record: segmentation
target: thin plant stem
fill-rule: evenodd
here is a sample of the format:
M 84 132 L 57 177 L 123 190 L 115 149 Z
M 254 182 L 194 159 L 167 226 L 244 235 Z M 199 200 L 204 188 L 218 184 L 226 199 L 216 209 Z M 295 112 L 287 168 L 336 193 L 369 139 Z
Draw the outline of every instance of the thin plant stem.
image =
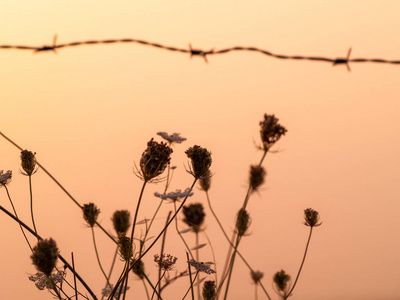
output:
M 228 299 L 227 298 L 229 287 L 233 270 L 234 263 L 236 255 L 236 250 L 238 246 L 240 241 L 240 237 L 238 236 L 236 240 L 236 244 L 234 248 L 234 251 L 232 255 L 230 265 L 228 270 L 229 272 L 224 298 L 224 300 Z
M 152 283 L 148 277 L 144 272 L 143 275 L 152 288 L 153 290 L 157 295 L 160 299 L 161 300 L 162 300 L 162 298 L 160 294 L 158 292 L 156 288 Z
M 14 206 L 7 187 L 8 186 L 4 185 L 8 197 L 14 212 L 15 216 L 18 218 L 19 218 L 15 208 Z M 31 251 L 33 251 L 33 250 L 29 241 L 23 229 L 21 224 L 19 224 L 20 227 L 23 235 Z
M 193 283 L 191 271 L 191 267 L 189 263 L 189 262 L 188 263 L 189 272 L 190 286 L 188 290 L 184 296 L 183 299 L 184 299 L 189 291 L 190 290 L 191 290 L 192 300 L 194 300 L 194 298 Z M 187 258 L 188 261 L 189 261 L 189 256 L 188 252 L 186 252 Z M 197 277 L 198 272 L 198 270 L 196 275 Z
M 106 274 L 102 266 L 99 255 L 97 247 L 95 238 L 94 227 L 91 227 L 91 229 L 93 241 L 96 257 L 100 268 L 106 280 L 106 283 L 110 286 L 109 279 Z
M 59 300 L 63 300 L 62 299 L 60 292 L 59 292 L 55 283 L 52 277 L 50 276 L 49 275 L 50 282 L 51 280 L 52 288 L 54 291 Z
M 313 226 L 310 226 L 310 230 L 309 235 L 306 246 L 304 254 L 300 267 L 293 285 L 286 297 L 283 299 L 287 299 L 291 294 L 295 287 L 298 280 L 300 274 L 305 261 L 309 245 L 311 238 Z
M 191 285 L 185 294 L 182 300 L 186 298 L 186 297 L 190 290 L 192 293 L 192 300 L 194 300 L 194 297 L 192 285 Z M 197 271 L 193 279 L 193 281 L 195 281 L 197 277 L 197 276 L 199 273 L 199 271 Z M 192 280 L 190 276 L 190 280 L 192 283 Z
M 74 269 L 64 258 L 61 254 L 57 255 L 64 264 L 64 266 L 71 270 L 76 277 L 82 284 L 88 292 L 89 292 L 93 299 L 97 300 L 96 296 L 82 278 Z M 21 225 L 29 232 L 33 235 L 40 240 L 42 240 L 42 237 L 36 233 L 27 225 L 2 206 L 0 204 L 0 210 L 1 210 Z
M 194 257 L 191 251 L 191 250 L 187 244 L 180 231 L 179 230 L 178 225 L 178 221 L 176 217 L 175 219 L 175 224 L 176 230 L 178 234 L 183 242 L 187 250 L 192 258 L 193 260 L 194 258 Z M 175 213 L 177 212 L 176 203 L 176 201 L 174 201 L 174 207 Z
M 76 277 L 74 272 L 74 285 L 75 295 L 75 299 L 78 300 L 78 295 L 76 281 Z M 73 269 L 74 270 L 75 270 L 74 257 L 73 252 L 71 252 L 72 265 Z
M 163 235 L 161 247 L 160 256 L 160 260 L 162 260 L 163 255 L 164 251 L 166 236 L 167 231 L 166 229 Z M 161 295 L 161 275 L 162 265 L 160 262 L 159 266 L 158 283 L 157 282 L 158 287 L 159 295 Z M 167 224 L 171 215 L 172 211 L 169 211 L 166 221 Z M 165 271 L 163 275 L 164 277 L 165 273 Z M 154 291 L 153 294 L 154 296 Z
M 199 251 L 198 247 L 199 243 L 199 236 L 198 231 L 195 232 L 196 238 L 196 245 L 195 243 L 196 251 L 196 260 L 197 262 L 201 261 L 199 259 Z M 197 295 L 199 300 L 200 298 L 200 276 L 198 276 L 197 282 L 198 280 L 197 289 Z
M 154 290 L 153 289 L 153 293 L 151 299 L 152 300 L 156 292 L 157 288 L 158 288 L 160 292 L 159 286 L 160 288 L 161 284 L 161 281 L 164 276 L 165 276 L 166 270 L 164 270 L 163 274 L 160 276 Z M 160 293 L 161 292 L 157 293 L 158 297 L 159 300 L 160 298 Z
M 218 274 L 216 262 L 216 258 L 215 254 L 211 241 L 208 236 L 204 230 L 202 230 L 202 232 L 205 236 L 207 240 L 211 250 L 213 258 L 214 266 L 216 272 L 215 273 L 215 283 L 217 287 L 218 285 L 218 278 L 217 274 Z
M 150 300 L 150 298 L 147 286 L 146 287 L 146 283 L 144 279 L 142 279 L 142 280 L 146 294 L 148 300 Z
M 81 209 L 82 209 L 82 205 L 80 205 L 76 199 L 62 186 L 60 182 L 58 182 L 54 176 L 41 164 L 37 161 L 37 165 L 51 178 L 76 205 Z M 24 149 L 22 148 L 9 138 L 6 136 L 1 132 L 0 131 L 0 135 L 17 148 L 21 151 Z M 113 239 L 114 243 L 118 244 L 116 240 L 96 221 L 96 224 L 112 241 Z
M 256 283 L 255 285 L 255 300 L 258 300 L 258 293 L 257 288 L 258 290 L 258 286 Z
M 32 184 L 31 175 L 27 176 L 29 177 L 29 182 L 30 198 L 30 203 L 31 217 L 34 230 L 37 235 L 37 231 L 34 219 L 33 206 L 33 201 Z
M 117 256 L 119 247 L 117 245 L 114 255 L 110 269 L 109 273 L 107 279 L 108 277 L 108 281 L 106 283 L 105 289 L 109 284 L 109 280 L 111 277 L 112 272 L 115 265 L 115 263 Z M 104 299 L 104 295 L 103 294 L 101 300 L 103 300 Z

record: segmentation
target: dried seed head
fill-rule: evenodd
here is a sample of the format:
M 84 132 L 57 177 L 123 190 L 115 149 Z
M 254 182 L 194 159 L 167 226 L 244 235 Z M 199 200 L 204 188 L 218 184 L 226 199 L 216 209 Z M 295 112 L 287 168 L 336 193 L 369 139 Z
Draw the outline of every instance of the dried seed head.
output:
M 154 260 L 160 268 L 166 271 L 172 270 L 177 260 L 177 257 L 175 257 L 169 254 L 162 254 L 161 257 L 157 254 L 155 255 L 154 256 Z
M 144 267 L 144 263 L 140 260 L 133 259 L 132 262 L 133 267 L 132 268 L 132 272 L 137 275 L 140 279 L 144 279 L 145 275 Z
M 90 203 L 88 204 L 84 204 L 83 209 L 82 207 L 83 213 L 83 217 L 90 227 L 94 227 L 94 226 L 96 223 L 100 211 L 94 203 Z
M 289 291 L 290 287 L 290 283 L 291 277 L 287 274 L 286 274 L 284 270 L 281 270 L 274 275 L 273 280 L 277 293 L 281 295 L 284 299 L 286 297 Z
M 55 267 L 59 252 L 55 241 L 51 237 L 50 239 L 40 240 L 34 248 L 31 257 L 33 263 L 37 269 L 39 271 L 43 273 L 48 276 L 50 276 L 52 272 Z
M 191 147 L 185 151 L 188 157 L 191 161 L 191 167 L 189 171 L 188 172 L 193 175 L 196 179 L 200 179 L 204 176 L 206 176 L 207 172 L 209 169 L 212 163 L 211 152 L 209 152 L 206 148 L 202 148 L 201 146 L 196 145 L 192 147 Z
M 128 230 L 131 224 L 130 223 L 130 212 L 127 210 L 118 210 L 114 212 L 112 219 L 113 224 L 114 228 L 118 234 L 123 233 L 125 234 Z
M 208 169 L 204 176 L 200 178 L 199 182 L 200 182 L 201 189 L 207 192 L 210 188 L 211 184 L 211 179 L 212 175 L 210 169 Z
M 204 300 L 212 300 L 216 299 L 217 294 L 216 291 L 216 286 L 215 281 L 205 281 L 203 288 L 202 295 Z
M 268 151 L 270 147 L 274 145 L 281 137 L 283 135 L 287 132 L 286 128 L 278 124 L 279 119 L 278 119 L 273 115 L 269 115 L 265 114 L 264 116 L 264 120 L 260 122 L 261 130 L 260 128 L 261 139 L 263 143 L 264 151 Z
M 203 210 L 203 205 L 199 203 L 194 203 L 196 204 L 192 204 L 183 207 L 183 213 L 185 217 L 183 220 L 187 225 L 191 227 L 194 232 L 199 232 L 202 224 L 203 224 L 205 216 L 205 214 Z
M 124 234 L 120 234 L 119 236 L 118 243 L 119 253 L 123 260 L 128 261 L 133 257 L 133 249 L 131 243 L 131 239 Z
M 264 177 L 266 173 L 263 167 L 262 166 L 253 165 L 250 169 L 250 186 L 252 191 L 256 191 L 258 188 L 258 187 L 262 185 L 264 181 Z
M 250 226 L 251 220 L 249 215 L 245 209 L 241 208 L 238 213 L 237 215 L 236 226 L 237 233 L 240 237 L 244 235 Z
M 140 176 L 143 180 L 147 182 L 162 174 L 167 166 L 170 162 L 170 156 L 173 151 L 167 144 L 162 142 L 160 144 L 152 139 L 147 143 L 147 149 L 144 151 L 140 160 Z
M 23 150 L 21 153 L 21 166 L 25 173 L 23 171 L 22 174 L 29 176 L 33 175 L 36 171 L 36 166 L 37 162 L 35 157 L 36 153 L 32 153 L 32 152 L 27 150 Z
M 309 208 L 304 210 L 304 217 L 305 221 L 304 223 L 306 226 L 315 227 L 319 226 L 323 223 L 319 223 L 319 219 L 320 219 L 319 213 L 311 208 Z
M 259 271 L 251 271 L 251 277 L 254 283 L 257 284 L 258 284 L 258 283 L 263 277 L 264 275 L 265 274 Z
M 9 170 L 4 173 L 4 171 L 2 170 L 0 170 L 0 187 L 5 186 L 11 182 L 12 176 L 12 172 L 13 171 Z

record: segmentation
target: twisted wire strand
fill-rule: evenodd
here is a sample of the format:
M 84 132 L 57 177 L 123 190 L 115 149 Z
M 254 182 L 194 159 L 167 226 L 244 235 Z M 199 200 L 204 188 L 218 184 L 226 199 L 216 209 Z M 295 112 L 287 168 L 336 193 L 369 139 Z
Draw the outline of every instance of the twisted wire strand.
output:
M 270 51 L 254 47 L 248 47 L 238 46 L 217 50 L 212 49 L 207 51 L 200 49 L 193 49 L 190 43 L 188 49 L 169 46 L 143 40 L 130 38 L 115 39 L 95 40 L 80 41 L 61 44 L 56 43 L 57 36 L 55 36 L 52 45 L 35 46 L 19 45 L 0 45 L 0 49 L 32 50 L 34 53 L 41 52 L 46 52 L 51 51 L 56 52 L 57 49 L 87 45 L 111 44 L 122 43 L 134 43 L 148 46 L 175 52 L 186 53 L 190 54 L 190 57 L 196 56 L 200 56 L 208 63 L 207 56 L 213 55 L 224 54 L 237 51 L 257 52 L 277 59 L 292 60 L 303 60 L 332 63 L 334 65 L 345 65 L 350 72 L 350 63 L 372 63 L 395 64 L 400 64 L 400 60 L 390 60 L 379 58 L 350 58 L 351 48 L 349 49 L 346 57 L 341 57 L 333 58 L 317 56 L 309 56 L 293 55 L 277 54 Z

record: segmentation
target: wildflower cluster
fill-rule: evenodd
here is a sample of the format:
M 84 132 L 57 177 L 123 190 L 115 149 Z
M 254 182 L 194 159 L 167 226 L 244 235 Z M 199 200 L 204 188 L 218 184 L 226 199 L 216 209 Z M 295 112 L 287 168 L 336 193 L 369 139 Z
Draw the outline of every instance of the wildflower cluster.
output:
M 164 254 L 164 252 L 161 256 L 157 254 L 155 255 L 154 256 L 154 260 L 158 266 L 159 267 L 164 270 L 167 271 L 172 270 L 178 258 L 169 254 Z
M 191 147 L 185 151 L 186 154 L 191 161 L 191 166 L 189 169 L 189 173 L 193 175 L 196 179 L 200 179 L 205 176 L 207 175 L 207 171 L 208 171 L 212 163 L 211 152 L 209 152 L 206 148 L 202 148 L 201 146 L 196 145 L 192 147 Z
M 34 275 L 29 276 L 28 279 L 34 282 L 35 282 L 35 286 L 40 290 L 44 290 L 46 288 L 50 290 L 54 289 L 54 284 L 62 283 L 64 280 L 66 275 L 66 271 L 59 270 L 55 273 L 53 273 L 49 276 L 41 272 L 38 272 Z

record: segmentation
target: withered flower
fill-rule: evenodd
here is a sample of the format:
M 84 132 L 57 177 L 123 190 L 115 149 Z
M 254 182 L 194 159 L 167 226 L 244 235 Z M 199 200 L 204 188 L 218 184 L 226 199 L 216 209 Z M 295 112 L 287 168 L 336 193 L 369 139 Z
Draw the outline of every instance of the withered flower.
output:
M 43 273 L 47 276 L 50 276 L 52 272 L 56 265 L 57 260 L 59 253 L 56 243 L 52 238 L 48 239 L 40 240 L 37 244 L 33 249 L 31 257 L 33 263 L 37 269 L 39 271 Z
M 128 261 L 132 258 L 133 254 L 133 251 L 131 243 L 131 239 L 124 234 L 119 234 L 118 243 L 118 245 L 119 253 L 123 260 Z
M 23 150 L 21 153 L 21 165 L 22 169 L 26 172 L 21 172 L 23 175 L 30 176 L 37 172 L 36 166 L 37 162 L 35 157 L 36 153 L 32 153 L 32 152 L 27 150 Z
M 262 166 L 252 165 L 250 169 L 250 186 L 252 191 L 256 191 L 260 185 L 261 186 L 264 182 L 264 176 L 267 174 Z
M 323 223 L 319 223 L 319 219 L 320 219 L 319 213 L 311 208 L 308 208 L 304 210 L 304 218 L 305 220 L 304 225 L 312 227 L 316 227 L 321 225 Z
M 164 252 L 161 256 L 161 258 L 159 254 L 154 255 L 154 260 L 158 266 L 162 269 L 166 271 L 172 270 L 178 258 L 169 254 L 164 254 Z
M 264 116 L 264 120 L 260 122 L 261 130 L 260 128 L 261 139 L 263 143 L 264 151 L 268 151 L 270 147 L 274 145 L 281 137 L 283 134 L 284 136 L 287 131 L 287 129 L 278 123 L 279 119 L 278 119 L 273 115 L 269 115 L 265 114 Z
M 250 216 L 249 215 L 245 209 L 241 208 L 238 213 L 237 216 L 236 224 L 236 228 L 238 236 L 242 237 L 245 234 L 249 227 L 251 222 Z
M 216 299 L 217 294 L 216 289 L 216 285 L 215 281 L 205 281 L 204 285 L 203 286 L 202 295 L 204 300 L 212 300 Z
M 124 233 L 125 234 L 128 230 L 130 227 L 130 212 L 127 210 L 118 210 L 114 212 L 112 219 L 113 224 L 114 228 L 118 234 Z
M 208 169 L 204 176 L 201 177 L 199 181 L 202 190 L 204 190 L 206 192 L 210 189 L 211 185 L 211 179 L 212 175 L 210 169 Z
M 258 284 L 259 281 L 263 278 L 264 274 L 263 272 L 257 271 L 251 271 L 251 277 L 254 283 L 257 284 Z
M 185 217 L 183 220 L 187 225 L 191 227 L 194 232 L 199 232 L 202 224 L 203 224 L 205 216 L 203 205 L 200 203 L 194 203 L 183 207 L 183 213 Z
M 273 278 L 274 286 L 276 290 L 277 293 L 282 296 L 283 300 L 287 296 L 290 289 L 290 284 L 291 278 L 288 274 L 287 275 L 283 269 L 275 274 Z
M 83 217 L 90 227 L 94 227 L 94 226 L 96 223 L 100 211 L 94 203 L 90 203 L 88 204 L 84 204 L 83 209 L 82 207 L 83 213 Z
M 211 152 L 209 152 L 206 148 L 202 148 L 201 146 L 196 145 L 192 147 L 191 147 L 185 151 L 188 157 L 191 161 L 191 167 L 190 167 L 188 172 L 193 175 L 196 179 L 200 179 L 204 176 L 206 176 L 207 172 L 209 169 L 212 163 Z

